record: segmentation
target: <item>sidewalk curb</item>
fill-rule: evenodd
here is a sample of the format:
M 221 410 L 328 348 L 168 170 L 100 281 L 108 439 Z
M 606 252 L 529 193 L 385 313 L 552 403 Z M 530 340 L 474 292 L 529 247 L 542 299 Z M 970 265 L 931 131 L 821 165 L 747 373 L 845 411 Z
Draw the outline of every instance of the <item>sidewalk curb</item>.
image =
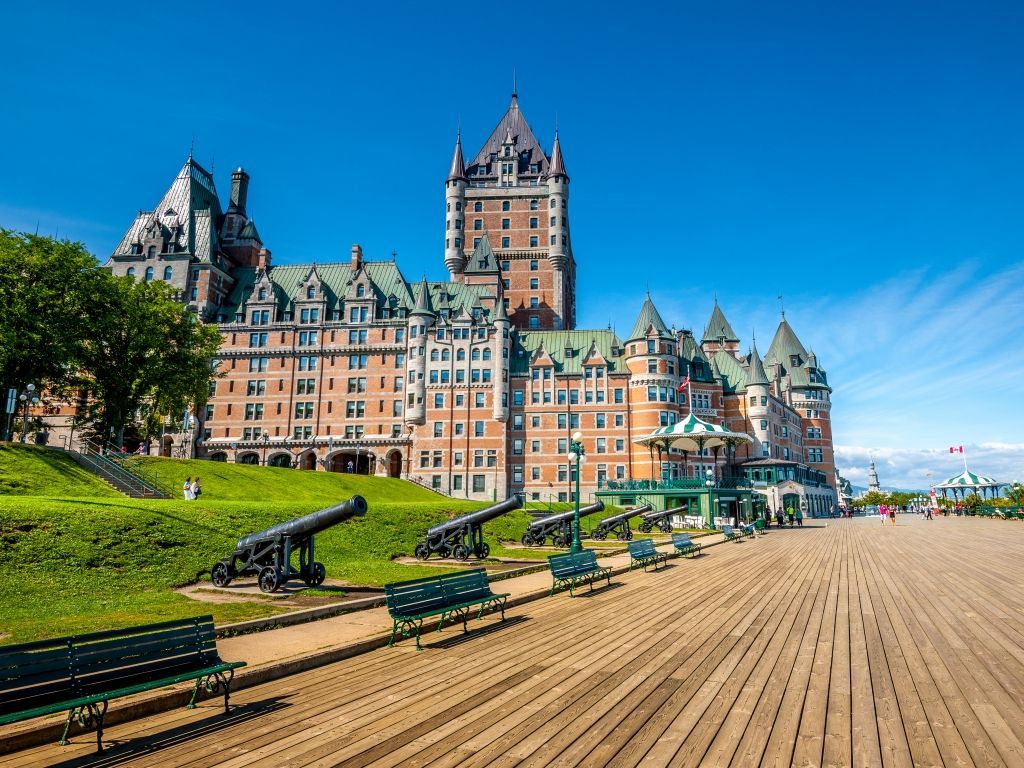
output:
M 385 632 L 335 647 L 305 653 L 252 668 L 242 668 L 238 670 L 232 683 L 232 692 L 241 690 L 340 661 L 387 646 L 391 632 Z M 192 694 L 193 685 L 189 684 L 112 701 L 104 719 L 104 728 L 185 706 Z M 268 628 L 308 622 L 357 610 L 384 605 L 381 598 L 366 598 L 361 600 L 303 610 L 277 616 L 225 625 L 217 629 L 217 637 L 246 633 Z M 61 714 L 17 724 L 0 739 L 0 756 L 43 744 L 57 742 L 63 732 L 66 716 Z M 516 607 L 550 596 L 550 587 L 508 598 L 506 608 Z M 529 566 L 507 578 L 535 573 L 547 568 L 546 564 Z M 74 738 L 94 734 L 74 724 L 68 736 Z M 612 568 L 611 575 L 620 576 L 631 571 L 629 562 Z M 218 703 L 218 695 L 199 695 L 198 704 Z M 724 539 L 720 541 L 702 543 L 702 553 L 711 547 L 726 543 Z M 672 551 L 668 553 L 670 559 L 680 559 L 679 553 Z M 550 597 L 556 600 L 565 590 Z

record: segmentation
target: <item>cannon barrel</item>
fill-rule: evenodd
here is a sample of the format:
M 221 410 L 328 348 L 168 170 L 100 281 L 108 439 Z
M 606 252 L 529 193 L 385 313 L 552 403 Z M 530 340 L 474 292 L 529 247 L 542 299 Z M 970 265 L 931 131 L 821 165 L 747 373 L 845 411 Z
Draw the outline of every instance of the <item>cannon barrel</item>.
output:
M 604 526 L 619 522 L 650 511 L 653 506 L 649 503 L 644 505 L 630 509 L 616 515 L 611 516 L 600 521 L 599 525 Z
M 480 525 L 513 510 L 519 509 L 522 505 L 522 501 L 519 496 L 513 495 L 503 501 L 434 526 L 427 530 L 428 537 L 443 533 L 453 528 L 457 528 L 469 524 Z
M 688 506 L 684 506 L 645 513 L 641 516 L 646 520 L 658 520 L 664 517 L 668 516 L 681 514 L 688 510 Z
M 288 521 L 259 532 L 240 538 L 235 547 L 240 551 L 254 546 L 262 542 L 285 536 L 295 537 L 312 535 L 354 516 L 364 516 L 367 510 L 367 504 L 363 496 L 355 495 L 346 501 Z
M 529 528 L 533 529 L 552 524 L 563 520 L 572 519 L 575 513 L 574 510 L 554 514 L 549 516 L 534 520 L 529 523 Z M 580 508 L 579 513 L 581 517 L 597 512 L 603 511 L 605 505 L 600 500 L 592 504 Z

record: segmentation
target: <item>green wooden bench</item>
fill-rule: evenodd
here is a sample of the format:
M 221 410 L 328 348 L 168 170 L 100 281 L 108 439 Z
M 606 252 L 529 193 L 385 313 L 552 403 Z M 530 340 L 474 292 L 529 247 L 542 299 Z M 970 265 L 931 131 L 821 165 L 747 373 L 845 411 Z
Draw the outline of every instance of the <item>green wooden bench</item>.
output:
M 741 534 L 745 536 L 754 536 L 757 530 L 755 524 L 751 523 L 749 524 L 745 523 L 741 523 L 739 527 Z
M 723 525 L 722 530 L 726 541 L 733 541 L 740 542 L 744 537 L 744 533 L 735 529 L 729 525 Z
M 568 586 L 570 593 L 570 597 L 574 596 L 574 587 L 583 583 L 588 583 L 592 592 L 594 579 L 606 578 L 610 587 L 611 568 L 598 566 L 596 554 L 593 550 L 586 550 L 576 553 L 567 553 L 548 556 L 549 565 L 553 578 L 553 585 L 549 596 L 554 594 L 555 590 L 560 586 Z
M 630 571 L 637 564 L 642 565 L 644 570 L 646 571 L 647 566 L 653 564 L 657 571 L 659 561 L 667 565 L 667 553 L 662 553 L 657 551 L 651 539 L 643 539 L 628 542 L 628 547 L 631 559 L 630 564 Z
M 672 542 L 677 552 L 685 557 L 689 555 L 695 556 L 701 553 L 701 544 L 691 540 L 690 535 L 686 533 L 672 533 Z
M 509 593 L 496 594 L 492 592 L 484 569 L 478 568 L 465 571 L 413 580 L 385 584 L 386 602 L 389 613 L 393 620 L 393 630 L 387 647 L 392 647 L 399 631 L 405 638 L 415 632 L 417 650 L 422 650 L 420 636 L 423 619 L 440 616 L 436 631 L 440 632 L 446 619 L 461 619 L 466 633 L 469 612 L 472 607 L 479 606 L 477 618 L 481 618 L 487 608 L 500 609 L 502 621 L 505 620 L 504 609 Z
M 97 753 L 103 753 L 103 720 L 110 700 L 195 679 L 195 686 L 187 708 L 193 708 L 201 687 L 211 694 L 223 689 L 225 715 L 228 711 L 229 691 L 235 668 L 245 666 L 245 662 L 223 662 L 217 652 L 212 615 L 194 618 L 0 647 L 0 726 L 67 710 L 68 716 L 60 744 L 65 745 L 72 722 L 77 722 L 84 728 L 96 728 Z

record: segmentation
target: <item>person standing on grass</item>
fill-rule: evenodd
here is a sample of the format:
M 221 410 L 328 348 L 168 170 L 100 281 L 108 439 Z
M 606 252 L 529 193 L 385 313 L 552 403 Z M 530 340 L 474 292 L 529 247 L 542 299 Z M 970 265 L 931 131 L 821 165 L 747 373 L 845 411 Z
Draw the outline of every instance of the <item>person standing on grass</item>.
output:
M 200 482 L 200 478 L 197 476 L 193 481 L 191 485 L 192 500 L 197 500 L 202 492 Z
M 194 496 L 192 492 L 192 487 L 191 476 L 188 476 L 184 482 L 183 487 L 183 495 L 185 500 L 193 500 Z

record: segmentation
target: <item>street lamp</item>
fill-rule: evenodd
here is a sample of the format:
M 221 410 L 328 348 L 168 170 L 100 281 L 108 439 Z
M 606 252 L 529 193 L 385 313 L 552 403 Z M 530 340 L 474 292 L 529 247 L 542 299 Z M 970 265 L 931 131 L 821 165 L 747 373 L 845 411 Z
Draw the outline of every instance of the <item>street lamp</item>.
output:
M 267 455 L 269 440 L 269 432 L 263 432 L 260 437 L 260 441 L 262 442 L 263 446 L 263 465 L 267 467 Z
M 580 539 L 580 478 L 582 467 L 586 459 L 582 442 L 583 434 L 579 430 L 571 435 L 568 457 L 569 464 L 576 466 L 576 487 L 573 523 L 573 538 L 570 551 L 574 553 L 583 551 Z
M 34 394 L 35 390 L 35 385 L 30 383 L 26 385 L 26 390 L 18 396 L 24 405 L 23 416 L 23 427 L 21 435 L 21 443 L 26 443 L 26 437 L 28 426 L 29 405 L 38 404 L 39 398 Z
M 714 525 L 714 520 L 715 512 L 713 492 L 712 489 L 714 485 L 714 471 L 710 468 L 705 469 L 705 475 L 706 479 L 704 483 L 708 493 L 708 508 L 711 519 L 712 528 Z

